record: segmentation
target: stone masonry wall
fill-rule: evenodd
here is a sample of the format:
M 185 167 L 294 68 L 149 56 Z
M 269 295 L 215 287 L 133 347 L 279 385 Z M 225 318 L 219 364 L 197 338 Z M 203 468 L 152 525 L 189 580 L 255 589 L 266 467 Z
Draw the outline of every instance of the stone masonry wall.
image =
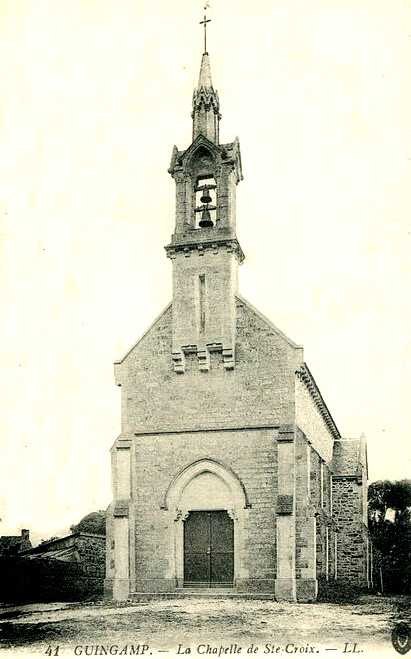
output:
M 277 457 L 276 430 L 256 430 L 251 431 L 188 433 L 134 438 L 134 449 L 133 496 L 136 502 L 135 553 L 137 589 L 145 589 L 142 580 L 155 580 L 160 581 L 173 571 L 173 553 L 170 547 L 173 523 L 168 511 L 161 509 L 169 485 L 184 467 L 202 458 L 215 459 L 233 470 L 244 486 L 251 506 L 247 512 L 242 560 L 247 576 L 247 589 L 252 589 L 255 580 L 260 580 L 258 588 L 273 589 L 276 572 L 276 527 L 275 522 L 277 483 Z
M 175 373 L 172 360 L 172 308 L 168 307 L 142 338 L 116 367 L 116 378 L 122 389 L 122 432 L 115 446 L 132 443 L 132 499 L 130 505 L 131 589 L 171 588 L 175 550 L 172 538 L 172 513 L 161 508 L 167 488 L 182 468 L 202 458 L 215 459 L 236 473 L 246 489 L 251 505 L 244 516 L 243 554 L 241 558 L 244 581 L 241 588 L 273 591 L 276 575 L 277 431 L 280 425 L 294 423 L 294 374 L 302 359 L 302 350 L 291 342 L 241 299 L 236 298 L 236 342 L 234 371 L 226 371 L 220 353 L 210 354 L 210 371 L 199 371 L 197 354 L 186 355 L 185 373 Z M 114 574 L 113 560 L 118 547 L 113 549 L 110 540 L 112 524 L 108 521 L 107 586 Z M 119 478 L 114 467 L 114 480 Z
M 309 505 L 310 498 L 309 475 L 309 460 L 308 453 L 311 449 L 308 444 L 305 437 L 301 431 L 297 431 L 295 437 L 295 479 L 296 513 L 296 560 L 295 575 L 297 579 L 315 579 L 314 564 L 314 522 L 313 513 Z
M 295 454 L 297 474 L 296 483 L 296 514 L 297 518 L 296 533 L 296 578 L 308 578 L 315 566 L 314 576 L 321 582 L 334 578 L 334 568 L 335 564 L 334 551 L 335 526 L 332 519 L 331 479 L 330 470 L 302 432 L 298 431 L 296 435 L 296 450 Z
M 105 572 L 106 537 L 102 536 L 84 534 L 80 534 L 76 542 L 76 547 L 80 560 L 87 575 L 97 577 L 104 578 Z
M 335 525 L 333 521 L 331 474 L 330 469 L 334 440 L 316 404 L 304 383 L 297 376 L 296 381 L 296 422 L 304 441 L 300 441 L 299 450 L 297 454 L 297 461 L 308 464 L 309 476 L 302 477 L 299 489 L 301 501 L 297 498 L 297 550 L 296 577 L 303 576 L 307 572 L 305 555 L 308 551 L 307 547 L 305 517 L 311 521 L 314 516 L 315 522 L 313 530 L 315 546 L 315 571 L 320 591 L 328 581 L 335 578 Z M 308 489 L 308 511 L 304 513 L 304 494 Z M 299 504 L 302 510 L 298 513 Z M 307 474 L 307 467 L 303 473 Z
M 366 541 L 367 531 L 363 522 L 362 499 L 362 485 L 353 478 L 342 478 L 333 481 L 333 507 L 338 528 L 337 545 L 338 569 L 337 577 L 338 581 L 345 581 L 361 585 L 367 585 L 367 578 Z

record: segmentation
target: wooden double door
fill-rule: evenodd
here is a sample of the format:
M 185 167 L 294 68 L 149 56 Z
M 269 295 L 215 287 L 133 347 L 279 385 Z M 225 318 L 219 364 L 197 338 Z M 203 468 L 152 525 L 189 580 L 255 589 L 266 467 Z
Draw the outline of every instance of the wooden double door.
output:
M 184 585 L 194 587 L 232 587 L 234 578 L 234 523 L 227 511 L 221 510 L 213 511 L 194 511 L 190 512 L 184 523 Z

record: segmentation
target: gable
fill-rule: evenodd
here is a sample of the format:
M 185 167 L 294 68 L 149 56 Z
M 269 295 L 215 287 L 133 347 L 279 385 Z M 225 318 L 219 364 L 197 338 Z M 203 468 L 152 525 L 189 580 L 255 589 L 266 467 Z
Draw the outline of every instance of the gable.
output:
M 221 148 L 215 144 L 202 134 L 200 134 L 186 150 L 180 151 L 175 145 L 173 148 L 170 166 L 168 170 L 171 175 L 176 169 L 185 165 L 201 147 L 206 148 L 209 153 L 213 155 L 214 158 L 221 157 Z
M 294 374 L 302 358 L 302 348 L 294 343 L 239 295 L 237 299 L 236 356 L 236 365 L 233 371 L 227 372 L 223 364 L 221 353 L 210 354 L 210 370 L 205 373 L 199 370 L 197 354 L 186 354 L 186 368 L 184 374 L 174 373 L 171 355 L 172 345 L 172 308 L 169 304 L 141 337 L 115 366 L 116 381 L 122 388 L 123 414 L 123 428 L 126 433 L 163 431 L 202 428 L 240 427 L 254 425 L 275 425 L 294 421 Z
M 210 140 L 205 136 L 203 134 L 199 134 L 195 140 L 192 143 L 188 149 L 184 151 L 180 158 L 181 164 L 185 163 L 191 160 L 192 157 L 197 153 L 199 149 L 203 149 L 210 153 L 214 158 L 221 157 L 221 148 Z
M 225 161 L 235 166 L 236 178 L 237 183 L 243 179 L 239 140 L 238 137 L 231 143 L 217 145 L 202 134 L 199 134 L 189 147 L 185 150 L 181 151 L 174 145 L 170 165 L 168 171 L 171 175 L 180 169 L 189 167 L 191 161 L 198 151 L 202 148 L 208 152 L 216 162 Z

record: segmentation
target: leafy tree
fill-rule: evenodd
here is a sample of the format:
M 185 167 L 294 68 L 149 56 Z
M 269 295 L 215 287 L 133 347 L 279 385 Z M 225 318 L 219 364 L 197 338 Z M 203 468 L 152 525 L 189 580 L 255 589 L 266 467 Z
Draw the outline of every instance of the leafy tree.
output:
M 403 593 L 411 593 L 411 480 L 391 481 L 386 480 L 372 483 L 369 488 L 368 495 L 369 509 L 368 507 L 369 528 L 374 548 L 375 566 L 377 570 L 377 582 L 383 591 Z
M 92 512 L 83 517 L 79 523 L 70 527 L 71 532 L 74 533 L 79 532 L 96 534 L 101 535 L 106 535 L 106 518 L 105 511 L 99 510 L 101 511 Z

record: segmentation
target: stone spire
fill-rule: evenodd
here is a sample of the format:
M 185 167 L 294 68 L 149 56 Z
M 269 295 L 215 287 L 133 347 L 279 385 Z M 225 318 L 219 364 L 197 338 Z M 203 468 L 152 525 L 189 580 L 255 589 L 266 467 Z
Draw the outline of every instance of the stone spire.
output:
M 210 64 L 210 60 L 208 52 L 204 52 L 202 56 L 198 84 L 198 88 L 205 87 L 203 88 L 212 89 L 211 68 Z
M 208 52 L 204 52 L 202 56 L 198 84 L 193 94 L 193 110 L 192 114 L 193 122 L 193 142 L 199 134 L 202 134 L 215 144 L 219 145 L 219 122 L 221 118 L 219 111 L 219 100 L 217 91 L 213 89 L 211 74 L 210 60 Z

